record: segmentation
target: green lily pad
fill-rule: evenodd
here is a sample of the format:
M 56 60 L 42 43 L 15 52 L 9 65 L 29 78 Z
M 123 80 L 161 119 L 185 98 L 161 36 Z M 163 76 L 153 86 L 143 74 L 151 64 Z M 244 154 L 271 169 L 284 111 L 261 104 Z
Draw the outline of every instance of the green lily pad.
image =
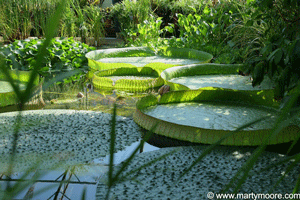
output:
M 232 134 L 224 140 L 221 144 L 225 145 L 250 146 L 254 146 L 261 145 L 264 140 L 268 137 L 272 130 L 272 126 L 276 120 L 278 103 L 273 100 L 273 90 L 249 91 L 243 91 L 218 88 L 205 88 L 205 89 L 169 92 L 163 95 L 160 99 L 156 96 L 150 95 L 143 98 L 137 102 L 137 108 L 134 117 L 135 122 L 145 129 L 150 130 L 157 125 L 154 131 L 156 134 L 184 141 L 208 144 L 213 144 L 233 131 L 240 126 L 257 119 L 261 117 L 269 116 L 269 119 L 263 121 L 258 124 Z M 300 129 L 297 125 L 291 124 L 283 128 L 276 138 L 269 139 L 268 144 L 278 144 L 292 141 L 297 139 Z
M 218 87 L 231 89 L 242 90 L 260 90 L 273 89 L 272 83 L 269 78 L 265 78 L 264 80 L 259 86 L 253 87 L 252 85 L 252 81 L 250 76 L 243 76 L 239 75 L 235 74 L 237 75 L 213 75 L 191 76 L 187 76 L 170 79 L 169 82 L 180 84 L 186 86 L 191 89 L 197 89 L 207 87 Z
M 0 81 L 0 93 L 5 93 L 12 92 L 14 91 L 10 83 L 5 81 Z M 20 90 L 24 90 L 26 87 L 26 85 L 21 83 L 19 85 Z
M 16 104 L 16 95 L 10 83 L 6 81 L 6 78 L 4 74 L 0 73 L 0 107 L 3 107 L 12 105 Z M 28 81 L 30 77 L 31 72 L 25 71 L 15 71 L 11 70 L 10 73 L 11 76 L 14 81 L 15 79 L 15 84 L 18 84 L 21 91 L 26 89 L 26 84 Z M 37 84 L 38 86 L 39 81 L 38 77 L 34 82 L 35 87 Z
M 89 66 L 94 70 L 103 70 L 123 67 L 140 67 L 144 66 L 153 67 L 151 63 L 156 63 L 165 64 L 169 65 L 169 67 L 189 64 L 196 63 L 204 63 L 208 62 L 212 59 L 212 55 L 205 52 L 189 49 L 163 48 L 156 53 L 148 48 L 146 47 L 130 47 L 126 48 L 117 48 L 100 50 L 92 51 L 86 54 L 89 62 Z

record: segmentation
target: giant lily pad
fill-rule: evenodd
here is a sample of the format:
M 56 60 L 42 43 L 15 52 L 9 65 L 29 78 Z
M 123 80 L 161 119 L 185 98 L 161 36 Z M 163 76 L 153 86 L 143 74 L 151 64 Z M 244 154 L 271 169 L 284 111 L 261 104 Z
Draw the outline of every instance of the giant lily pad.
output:
M 135 157 L 126 169 L 119 177 L 125 176 L 128 173 L 170 152 L 175 151 L 175 153 L 170 155 L 163 159 L 155 162 L 149 166 L 143 167 L 130 175 L 126 181 L 117 184 L 110 189 L 110 198 L 117 199 L 160 199 L 164 200 L 171 199 L 208 199 L 206 195 L 217 194 L 225 187 L 247 160 L 253 154 L 254 150 L 250 148 L 232 147 L 220 146 L 216 148 L 199 162 L 185 175 L 179 180 L 180 175 L 204 152 L 206 146 L 198 146 L 196 147 L 186 147 L 166 148 L 150 152 L 140 154 Z M 271 190 L 272 193 L 285 194 L 294 190 L 299 174 L 298 170 L 295 166 L 277 186 L 273 188 L 274 185 L 290 163 L 278 164 L 274 167 L 267 170 L 261 171 L 261 170 L 286 158 L 287 157 L 274 153 L 264 152 L 255 164 L 252 171 L 250 171 L 251 177 L 247 179 L 240 189 L 239 194 L 251 194 L 254 190 L 256 194 L 268 194 Z M 108 188 L 104 179 L 98 183 L 96 194 L 96 199 L 104 199 Z M 122 162 L 118 167 L 122 167 Z M 243 197 L 238 199 L 244 199 Z
M 157 71 L 147 67 L 137 68 L 133 67 L 131 68 L 121 68 L 106 70 L 99 71 L 94 74 L 93 83 L 96 88 L 103 88 L 122 89 L 134 91 L 144 91 L 153 88 L 161 87 L 164 83 L 164 79 L 160 78 Z
M 63 110 L 40 110 L 36 111 L 26 111 L 22 112 L 22 118 L 17 147 L 16 162 L 14 166 L 14 170 L 21 171 L 36 163 L 41 159 L 39 169 L 49 169 L 58 164 L 64 168 L 72 165 L 89 162 L 96 158 L 103 157 L 109 154 L 110 137 L 110 125 L 111 115 L 106 113 L 87 111 Z M 16 120 L 17 112 L 6 113 L 0 114 L 0 168 L 2 173 L 7 170 L 9 158 L 12 151 L 12 137 L 14 129 L 14 124 Z M 140 138 L 139 131 L 139 127 L 129 118 L 118 116 L 116 124 L 116 151 L 123 149 Z
M 92 51 L 86 54 L 86 56 L 88 59 L 90 67 L 95 70 L 102 70 L 123 67 L 141 67 L 146 66 L 162 70 L 169 67 L 189 64 L 196 63 L 201 63 L 208 62 L 212 59 L 212 55 L 205 52 L 189 49 L 163 48 L 156 53 L 148 48 L 144 47 L 130 47 L 128 48 L 117 48 L 100 50 Z M 160 66 L 156 64 L 166 64 Z
M 195 63 L 200 63 L 209 62 L 213 56 L 205 52 L 189 49 L 163 48 L 156 53 L 148 48 L 144 47 L 132 47 L 128 48 L 120 48 L 100 50 L 90 52 L 85 55 L 89 61 L 89 65 L 94 73 L 93 83 L 97 88 L 103 87 L 125 89 L 135 91 L 143 91 L 148 89 L 162 86 L 164 84 L 164 80 L 158 77 L 162 71 L 171 67 Z M 118 80 L 116 81 L 112 80 L 111 76 Z M 149 80 L 143 80 L 147 76 Z M 96 70 L 101 70 L 95 73 Z M 121 78 L 115 76 L 122 76 Z
M 258 124 L 243 130 L 237 132 L 226 138 L 222 143 L 224 145 L 246 145 L 253 146 L 260 145 L 268 137 L 275 120 L 278 113 L 277 109 L 278 103 L 273 100 L 273 90 L 249 91 L 242 91 L 218 88 L 207 88 L 200 90 L 177 91 L 164 94 L 161 99 L 153 95 L 142 98 L 137 104 L 137 109 L 134 115 L 134 121 L 145 129 L 150 130 L 157 125 L 154 131 L 156 134 L 184 141 L 208 144 L 213 144 L 230 133 L 232 133 L 236 128 L 259 118 L 269 116 L 269 119 L 265 120 Z M 295 125 L 290 125 L 283 128 L 276 138 L 269 139 L 268 144 L 275 144 L 288 142 L 294 140 L 298 137 L 299 127 Z
M 17 103 L 16 95 L 10 83 L 6 81 L 5 75 L 1 73 L 0 74 L 0 107 L 3 107 L 13 105 Z M 26 83 L 29 80 L 31 72 L 23 71 L 10 71 L 12 78 L 19 87 L 21 91 L 24 91 L 26 88 Z M 35 87 L 38 83 L 39 79 L 37 78 L 34 83 Z M 41 97 L 41 92 L 43 91 L 40 91 L 39 97 Z
M 243 90 L 260 90 L 273 89 L 273 85 L 270 79 L 267 76 L 264 80 L 260 85 L 256 87 L 252 87 L 252 81 L 250 76 L 246 76 L 238 75 L 238 70 L 244 65 L 238 64 L 219 64 L 209 63 L 207 64 L 197 64 L 185 66 L 180 66 L 167 69 L 162 72 L 161 76 L 169 82 L 170 86 L 176 87 L 177 84 L 184 86 L 190 89 L 197 89 L 207 87 L 216 87 L 232 89 Z

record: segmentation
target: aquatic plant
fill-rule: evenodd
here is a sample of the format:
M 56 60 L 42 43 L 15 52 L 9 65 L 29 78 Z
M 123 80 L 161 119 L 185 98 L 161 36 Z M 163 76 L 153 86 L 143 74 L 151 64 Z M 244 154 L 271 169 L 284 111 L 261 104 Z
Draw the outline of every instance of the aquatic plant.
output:
M 81 76 L 85 75 L 89 69 L 87 60 L 85 54 L 90 51 L 95 49 L 94 47 L 90 47 L 83 43 L 74 41 L 74 38 L 62 38 L 58 39 L 52 39 L 47 49 L 45 57 L 45 65 L 38 70 L 39 75 L 43 77 L 50 78 L 61 73 L 71 71 L 75 69 L 79 69 L 77 75 L 63 81 L 66 83 L 74 81 L 79 80 Z M 6 65 L 9 69 L 26 71 L 33 70 L 34 66 L 36 63 L 36 56 L 38 55 L 39 49 L 45 41 L 44 39 L 28 39 L 26 40 L 18 40 L 9 45 L 0 48 L 0 54 L 5 57 Z

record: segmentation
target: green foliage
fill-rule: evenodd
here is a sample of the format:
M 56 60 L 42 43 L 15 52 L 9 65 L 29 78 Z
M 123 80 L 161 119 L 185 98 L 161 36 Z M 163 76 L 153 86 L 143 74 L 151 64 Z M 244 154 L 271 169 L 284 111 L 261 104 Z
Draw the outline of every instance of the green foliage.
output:
M 5 59 L 1 53 L 0 57 L 0 71 L 4 74 L 5 78 L 11 85 L 14 91 L 18 105 L 18 110 L 22 111 L 26 102 L 28 102 L 34 94 L 34 84 L 38 76 L 38 69 L 43 67 L 45 60 L 45 55 L 47 55 L 47 48 L 51 42 L 51 40 L 54 36 L 56 32 L 58 22 L 65 7 L 65 2 L 63 1 L 59 4 L 54 16 L 51 17 L 50 22 L 47 26 L 47 33 L 45 41 L 40 45 L 36 57 L 36 61 L 33 66 L 32 72 L 30 73 L 30 77 L 26 83 L 26 90 L 21 90 L 18 84 L 18 82 L 7 67 L 5 67 Z M 8 181 L 5 187 L 0 188 L 0 199 L 6 200 L 7 199 L 15 199 L 17 195 L 25 191 L 28 187 L 30 185 L 34 184 L 43 174 L 37 171 L 39 163 L 37 163 L 29 169 L 21 176 L 21 181 L 14 184 L 10 181 Z M 23 112 L 19 112 L 15 122 L 12 146 L 12 152 L 9 161 L 9 168 L 6 174 L 10 177 L 14 172 L 14 167 L 15 157 L 17 146 L 17 142 L 19 138 L 19 129 L 21 125 L 22 113 Z M 63 78 L 66 78 L 66 75 L 60 77 L 56 77 L 55 81 L 59 81 Z M 35 194 L 38 194 L 46 190 L 45 189 L 41 189 L 35 192 Z M 54 81 L 44 84 L 44 88 L 48 88 L 46 87 Z M 16 68 L 19 68 L 15 61 L 12 65 Z M 34 176 L 31 176 L 32 172 L 36 172 Z
M 12 42 L 17 39 L 25 39 L 30 36 L 41 37 L 45 37 L 47 24 L 48 19 L 52 16 L 57 6 L 58 6 L 59 0 L 35 0 L 7 1 L 1 0 L 0 17 L 0 34 L 4 39 L 5 42 Z M 82 37 L 82 42 L 86 42 L 95 45 L 96 40 L 96 46 L 101 45 L 101 40 L 105 34 L 103 17 L 105 16 L 105 11 L 94 2 L 90 4 L 84 3 L 79 0 L 66 0 L 67 6 L 59 23 L 59 28 L 58 33 L 54 36 L 77 37 Z M 94 40 L 90 41 L 88 37 L 94 37 Z
M 2 35 L 5 41 L 12 41 L 15 39 L 24 39 L 30 36 L 31 32 L 32 32 L 38 37 L 45 33 L 46 23 L 46 19 L 50 17 L 54 12 L 55 8 L 58 4 L 58 0 L 49 0 L 51 1 L 43 0 L 21 0 L 19 1 L 15 0 L 9 1 L 1 0 L 0 3 L 1 4 L 0 11 L 0 35 Z
M 151 9 L 151 2 L 147 0 L 132 1 L 130 0 L 125 0 L 120 3 L 115 4 L 112 8 L 111 11 L 110 15 L 119 21 L 121 34 L 124 38 L 126 41 L 127 39 L 127 32 L 133 31 L 137 30 L 137 26 L 141 23 L 148 19 L 149 17 L 153 12 Z
M 152 49 L 158 50 L 157 49 L 161 46 L 166 44 L 163 44 L 163 40 L 160 35 L 167 31 L 173 29 L 168 29 L 169 27 L 164 28 L 166 29 L 161 29 L 162 19 L 161 17 L 156 17 L 152 15 L 150 15 L 148 19 L 139 24 L 137 24 L 137 29 L 135 30 L 128 30 L 127 33 L 127 45 L 130 46 L 146 46 Z
M 285 93 L 296 87 L 299 82 L 300 71 L 298 66 L 300 55 L 299 29 L 300 21 L 299 2 L 294 0 L 291 1 L 287 0 L 278 0 L 276 1 L 265 0 L 256 2 L 252 4 L 256 11 L 251 14 L 251 18 L 247 21 L 247 25 L 251 27 L 260 27 L 256 31 L 256 36 L 260 42 L 258 42 L 250 48 L 247 62 L 249 65 L 248 72 L 252 73 L 254 81 L 253 80 L 253 85 L 257 85 L 262 81 L 265 74 L 267 74 L 276 83 L 275 94 L 275 98 L 282 99 Z
M 66 39 L 62 38 L 56 40 L 52 39 L 47 49 L 45 57 L 45 63 L 44 67 L 38 69 L 38 73 L 42 76 L 48 78 L 59 73 L 71 71 L 75 69 L 80 69 L 81 73 L 65 81 L 66 82 L 74 81 L 79 79 L 82 74 L 87 73 L 88 69 L 87 60 L 85 57 L 86 52 L 96 49 L 83 43 L 75 42 L 73 38 Z M 38 54 L 39 49 L 43 44 L 45 40 L 35 39 L 30 40 L 16 41 L 11 44 L 1 48 L 1 54 L 5 57 L 6 65 L 11 69 L 15 69 L 25 71 L 32 70 L 36 64 L 36 57 Z

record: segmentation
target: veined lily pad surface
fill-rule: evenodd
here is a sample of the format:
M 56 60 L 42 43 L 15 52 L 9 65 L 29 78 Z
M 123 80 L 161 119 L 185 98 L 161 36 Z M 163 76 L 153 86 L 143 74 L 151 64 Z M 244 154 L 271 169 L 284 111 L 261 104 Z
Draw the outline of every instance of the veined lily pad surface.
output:
M 259 90 L 270 89 L 274 88 L 272 87 L 269 79 L 265 78 L 263 82 L 258 86 L 253 87 L 252 82 L 250 76 L 232 75 L 203 75 L 199 76 L 189 76 L 174 78 L 168 81 L 175 83 L 183 85 L 188 87 L 191 89 L 197 89 L 207 87 L 218 87 L 231 89 L 242 90 Z
M 180 175 L 204 152 L 207 146 L 199 146 L 197 147 L 188 147 L 166 148 L 137 155 L 126 169 L 121 175 L 125 175 L 129 172 L 166 154 L 174 151 L 176 152 L 167 156 L 167 157 L 137 171 L 130 175 L 127 181 L 118 184 L 111 189 L 110 198 L 119 200 L 128 199 L 155 199 L 159 200 L 178 199 L 207 199 L 208 192 L 219 193 L 225 187 L 252 154 L 254 150 L 250 148 L 232 147 L 220 146 L 214 149 L 211 153 L 207 155 L 186 174 L 179 180 Z M 260 157 L 250 172 L 250 176 L 242 186 L 238 193 L 269 193 L 273 186 L 281 175 L 286 171 L 286 167 L 292 163 L 278 164 L 274 167 L 261 172 L 259 171 L 286 158 L 284 156 L 274 153 L 264 152 Z M 293 191 L 299 175 L 299 169 L 294 167 L 272 192 L 284 194 Z M 97 186 L 96 199 L 101 200 L 105 198 L 107 187 L 104 183 L 107 180 L 103 179 Z M 122 163 L 118 166 L 122 167 Z
M 153 106 L 148 108 L 144 111 L 147 115 L 166 121 L 178 124 L 208 129 L 223 130 L 234 130 L 239 127 L 256 119 L 266 116 L 270 116 L 270 119 L 258 123 L 246 128 L 245 130 L 249 130 L 264 129 L 271 128 L 275 121 L 276 112 L 269 109 L 265 109 L 262 107 L 249 106 L 241 104 L 208 102 L 199 103 L 191 102 L 186 103 L 166 104 Z
M 226 137 L 221 143 L 222 145 L 253 146 L 261 145 L 263 141 L 267 140 L 267 145 L 289 142 L 297 139 L 300 130 L 297 120 L 285 125 L 275 137 L 268 139 L 269 134 L 271 134 L 274 123 L 277 119 L 278 114 L 277 103 L 272 99 L 273 95 L 273 90 L 267 90 L 255 91 L 249 90 L 245 91 L 220 88 L 207 88 L 196 90 L 185 90 L 169 92 L 159 97 L 153 95 L 149 95 L 141 99 L 137 103 L 137 108 L 134 117 L 135 122 L 144 128 L 150 130 L 155 127 L 153 132 L 159 135 L 183 141 L 207 144 L 212 144 Z M 253 122 L 261 118 L 266 118 L 260 122 L 252 125 L 247 128 L 235 132 L 235 129 L 247 123 Z
M 94 159 L 105 156 L 109 154 L 110 136 L 110 126 L 111 114 L 89 111 L 61 110 L 41 110 L 37 111 L 26 111 L 22 112 L 22 120 L 17 147 L 16 163 L 13 169 L 22 171 L 36 163 L 41 159 L 39 169 L 51 169 L 55 164 L 59 164 L 63 168 L 73 165 L 90 162 Z M 0 114 L 0 167 L 2 173 L 7 170 L 9 158 L 12 150 L 12 138 L 17 112 Z M 127 146 L 140 139 L 139 127 L 129 118 L 118 116 L 116 124 L 116 151 L 122 150 Z
M 148 64 L 153 63 L 162 63 L 167 64 L 182 65 L 186 65 L 190 64 L 199 63 L 199 60 L 191 59 L 170 58 L 167 57 L 157 56 L 150 56 L 146 57 L 122 57 L 108 58 L 104 58 L 97 60 L 98 62 L 107 63 L 125 63 L 133 65 L 138 67 L 142 67 Z

